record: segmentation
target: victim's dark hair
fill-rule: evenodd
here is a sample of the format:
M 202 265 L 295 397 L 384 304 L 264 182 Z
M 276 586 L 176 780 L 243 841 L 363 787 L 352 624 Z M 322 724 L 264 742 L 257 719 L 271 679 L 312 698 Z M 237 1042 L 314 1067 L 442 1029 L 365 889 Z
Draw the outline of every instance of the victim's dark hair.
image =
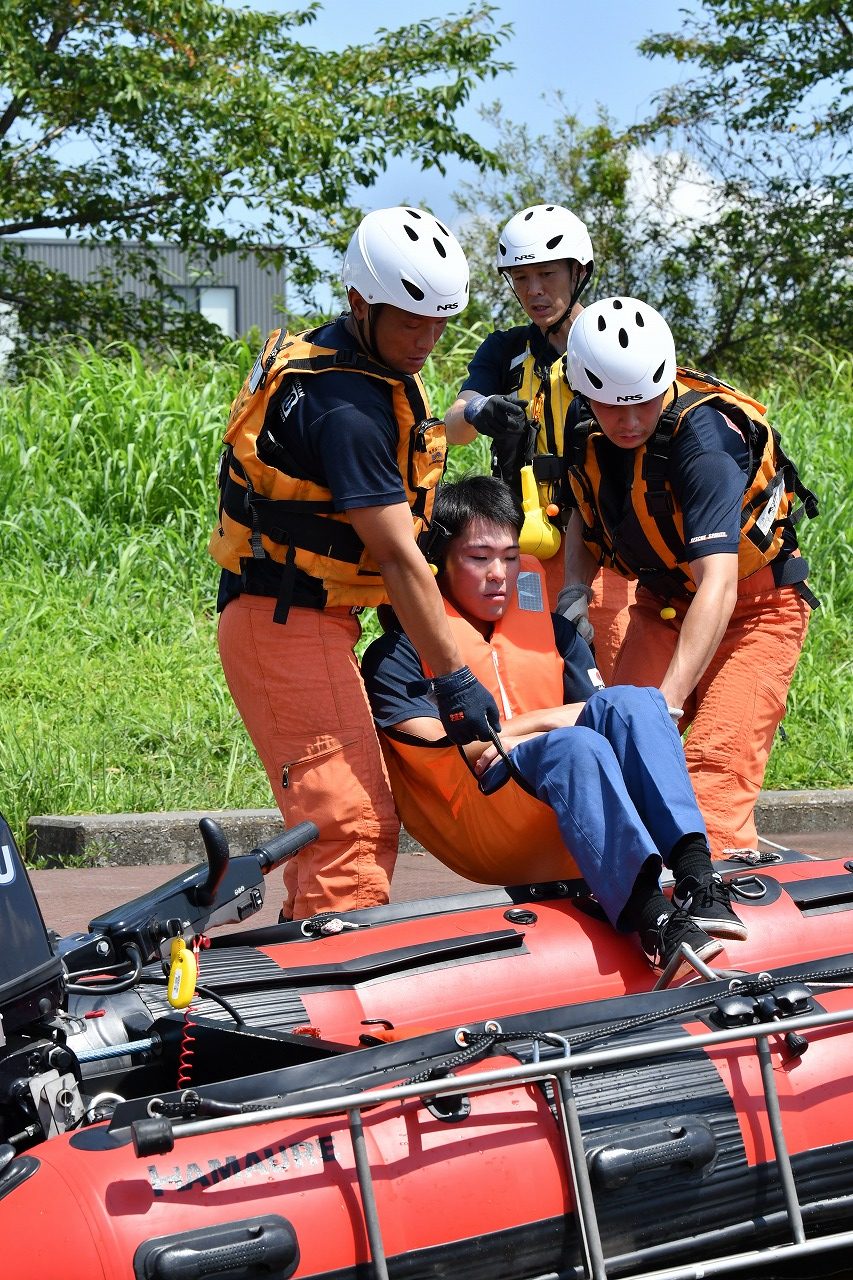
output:
M 463 532 L 470 523 L 479 521 L 511 529 L 518 535 L 524 522 L 524 512 L 520 502 L 510 487 L 500 479 L 478 475 L 472 475 L 451 483 L 442 484 L 438 488 L 431 520 L 446 530 L 449 539 L 455 538 Z

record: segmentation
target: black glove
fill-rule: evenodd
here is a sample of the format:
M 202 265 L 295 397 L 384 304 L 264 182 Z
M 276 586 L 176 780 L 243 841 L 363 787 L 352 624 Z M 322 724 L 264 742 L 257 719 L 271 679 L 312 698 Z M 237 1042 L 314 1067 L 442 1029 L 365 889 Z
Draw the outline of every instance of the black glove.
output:
M 515 400 L 502 395 L 491 396 L 478 396 L 466 403 L 463 415 L 466 421 L 475 427 L 478 433 L 488 435 L 496 439 L 505 437 L 520 436 L 528 426 L 525 410 L 528 400 Z
M 460 746 L 475 741 L 491 741 L 488 726 L 496 732 L 500 731 L 500 720 L 497 706 L 491 694 L 474 676 L 469 667 L 463 666 L 445 675 L 436 677 L 431 681 L 441 722 L 450 741 Z

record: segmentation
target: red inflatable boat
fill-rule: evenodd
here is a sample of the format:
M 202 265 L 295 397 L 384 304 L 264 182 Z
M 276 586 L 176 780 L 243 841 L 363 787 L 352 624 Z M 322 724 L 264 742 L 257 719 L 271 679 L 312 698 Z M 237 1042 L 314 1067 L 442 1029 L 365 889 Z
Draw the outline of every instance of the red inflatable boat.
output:
M 231 861 L 214 830 L 206 831 L 209 865 L 93 922 L 88 933 L 49 943 L 8 830 L 0 827 L 0 927 L 5 902 L 28 966 L 0 971 L 0 1224 L 6 1273 L 17 1280 L 252 1280 L 256 1277 L 540 1280 L 575 1277 L 824 1276 L 853 1275 L 853 863 L 815 861 L 793 853 L 773 865 L 721 866 L 750 932 L 679 987 L 658 986 L 632 938 L 615 935 L 578 882 L 487 891 L 214 938 L 200 956 L 199 991 L 188 1013 L 170 1007 L 177 981 L 156 958 L 178 937 L 190 938 L 257 908 L 263 900 L 262 872 L 299 843 L 299 831 L 272 847 Z

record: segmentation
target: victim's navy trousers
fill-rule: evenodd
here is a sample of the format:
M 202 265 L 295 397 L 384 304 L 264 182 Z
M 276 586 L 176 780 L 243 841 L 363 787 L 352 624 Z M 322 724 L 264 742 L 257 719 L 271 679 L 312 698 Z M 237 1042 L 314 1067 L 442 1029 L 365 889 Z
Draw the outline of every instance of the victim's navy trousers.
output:
M 575 726 L 553 730 L 514 747 L 509 755 L 539 799 L 553 807 L 562 838 L 611 922 L 616 925 L 640 871 L 647 865 L 658 870 L 680 838 L 692 833 L 707 833 L 688 774 L 680 736 L 669 715 L 664 698 L 657 689 L 619 686 L 593 693 Z

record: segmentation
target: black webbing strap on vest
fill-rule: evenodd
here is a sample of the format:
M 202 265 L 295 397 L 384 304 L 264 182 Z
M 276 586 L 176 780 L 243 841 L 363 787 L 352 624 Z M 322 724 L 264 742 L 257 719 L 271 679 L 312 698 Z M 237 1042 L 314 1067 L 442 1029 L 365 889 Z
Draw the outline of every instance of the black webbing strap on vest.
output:
M 645 501 L 648 513 L 657 527 L 660 535 L 678 564 L 684 559 L 684 543 L 673 518 L 675 505 L 671 491 L 666 486 L 669 467 L 671 441 L 681 417 L 685 411 L 704 397 L 694 391 L 688 390 L 680 396 L 662 413 L 654 432 L 645 447 L 642 463 L 642 476 L 646 486 Z
M 358 564 L 365 547 L 350 523 L 327 518 L 336 509 L 331 501 L 302 501 L 270 499 L 257 494 L 239 461 L 231 455 L 229 468 L 244 481 L 245 488 L 226 473 L 222 489 L 220 507 L 231 519 L 250 530 L 249 542 L 254 560 L 264 560 L 269 558 L 262 542 L 262 535 L 278 545 L 287 547 L 273 621 L 284 623 L 287 619 L 296 579 L 295 550 L 299 549 L 351 564 Z
M 505 749 L 498 734 L 491 726 L 487 725 L 487 731 L 491 740 L 497 751 L 498 758 L 485 772 L 478 780 L 478 789 L 485 795 L 490 795 L 501 788 L 507 781 L 512 780 L 525 792 L 534 798 L 539 799 L 535 787 L 530 784 L 515 764 Z M 500 761 L 507 771 L 507 777 L 491 785 L 487 775 Z M 474 768 L 461 747 L 458 748 L 470 772 L 477 778 Z
M 286 623 L 296 582 L 296 551 L 301 550 L 357 565 L 366 549 L 349 522 L 328 519 L 336 510 L 332 501 L 301 501 L 268 499 L 255 492 L 244 469 L 228 445 L 220 465 L 220 517 L 223 510 L 234 520 L 248 528 L 252 559 L 268 559 L 261 539 L 262 535 L 286 549 L 273 619 L 277 623 Z M 342 349 L 326 354 L 286 360 L 281 369 L 282 376 L 320 373 L 335 370 L 356 372 L 400 384 L 403 388 L 416 425 L 427 417 L 426 406 L 415 377 L 387 368 L 358 351 Z M 264 388 L 278 355 L 297 339 L 282 329 L 266 357 L 259 364 L 259 378 L 249 390 Z M 260 459 L 290 475 L 289 453 L 281 443 L 270 441 L 266 447 L 281 456 Z M 426 492 L 417 491 L 416 505 L 425 506 Z M 298 340 L 310 343 L 319 330 L 312 330 Z M 231 469 L 244 483 L 245 487 L 237 483 L 230 474 Z
M 773 430 L 773 434 L 777 458 L 786 478 L 787 487 L 800 499 L 802 506 L 790 514 L 789 518 L 792 524 L 798 524 L 804 513 L 808 519 L 816 518 L 819 514 L 819 501 L 817 495 L 805 486 L 800 477 L 795 464 L 788 457 L 782 448 L 779 433 Z
M 567 416 L 566 433 L 564 440 L 564 458 L 567 477 L 573 477 L 581 488 L 584 500 L 591 514 L 593 523 L 588 525 L 576 505 L 582 524 L 582 537 L 586 543 L 593 542 L 599 549 L 598 564 L 615 567 L 620 560 L 602 522 L 592 484 L 584 468 L 589 439 L 593 426 L 597 425 L 587 402 L 582 396 L 575 396 Z M 579 407 L 572 422 L 572 410 L 576 403 Z M 569 422 L 572 430 L 569 434 Z

